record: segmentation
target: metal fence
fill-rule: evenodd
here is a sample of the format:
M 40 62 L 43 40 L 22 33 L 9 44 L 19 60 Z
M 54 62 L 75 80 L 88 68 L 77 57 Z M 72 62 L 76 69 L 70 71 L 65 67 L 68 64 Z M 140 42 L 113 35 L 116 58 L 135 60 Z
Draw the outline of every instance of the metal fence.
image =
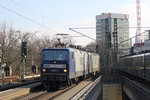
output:
M 75 95 L 71 98 L 68 100 L 96 100 L 100 99 L 101 100 L 102 96 L 101 93 L 102 95 L 102 87 L 101 78 L 103 76 L 98 77 L 95 81 L 90 83 L 90 84 L 85 87 Z
M 140 85 L 137 83 L 128 79 L 129 78 L 123 77 L 123 83 L 122 81 L 123 85 L 123 89 L 127 94 L 130 98 L 132 100 L 150 100 L 150 90 L 145 87 L 142 87 L 142 85 Z

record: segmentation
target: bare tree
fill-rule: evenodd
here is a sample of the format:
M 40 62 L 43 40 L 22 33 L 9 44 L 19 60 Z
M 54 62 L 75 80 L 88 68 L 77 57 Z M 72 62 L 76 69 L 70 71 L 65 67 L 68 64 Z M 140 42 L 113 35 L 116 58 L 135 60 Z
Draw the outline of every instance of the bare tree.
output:
M 60 33 L 62 34 L 55 34 L 53 37 L 53 41 L 52 39 L 53 43 L 53 46 L 56 47 L 69 47 L 67 46 L 71 45 L 71 36 L 68 34 L 64 34 Z
M 95 52 L 96 54 L 96 44 L 97 46 L 96 42 L 92 42 L 90 43 L 87 45 L 86 45 L 85 49 L 88 51 Z
M 43 48 L 46 48 L 53 47 L 53 45 L 51 39 L 48 37 L 40 37 L 40 38 L 35 35 L 35 32 L 33 36 L 32 37 L 32 38 L 28 43 L 28 53 L 27 60 L 26 65 L 27 63 L 28 72 L 31 71 L 31 67 L 34 65 L 38 66 L 39 68 L 41 64 L 41 52 Z
M 17 53 L 18 51 L 16 44 L 17 44 L 18 40 L 14 35 L 14 32 L 12 30 L 14 29 L 10 28 L 6 28 L 6 26 L 4 25 L 1 31 L 0 36 L 0 41 L 1 49 L 0 47 L 1 55 L 1 63 L 4 64 L 4 63 L 8 66 L 9 66 L 14 62 L 15 62 L 18 55 Z
M 30 48 L 31 50 L 30 44 L 31 46 L 32 42 L 34 42 L 33 38 L 33 34 L 29 32 L 22 32 L 19 30 L 15 30 L 11 28 L 5 26 L 7 25 L 4 24 L 0 31 L 0 53 L 1 65 L 5 63 L 8 68 L 10 65 L 15 73 L 12 74 L 18 74 L 19 72 L 21 58 L 21 43 L 22 41 L 27 42 L 29 46 L 28 50 L 31 51 Z M 32 59 L 31 59 L 30 55 L 26 57 L 26 61 L 27 67 L 32 64 L 28 63 L 31 62 Z M 32 46 L 34 47 L 34 43 Z

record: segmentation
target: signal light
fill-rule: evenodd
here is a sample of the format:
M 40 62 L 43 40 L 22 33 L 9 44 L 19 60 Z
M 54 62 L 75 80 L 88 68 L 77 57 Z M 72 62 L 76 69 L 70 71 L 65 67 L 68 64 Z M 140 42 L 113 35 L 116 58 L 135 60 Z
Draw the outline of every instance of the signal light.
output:
M 26 57 L 27 55 L 27 42 L 22 42 L 21 49 L 21 55 L 22 57 Z
M 47 71 L 45 70 L 47 69 L 43 69 L 43 72 Z

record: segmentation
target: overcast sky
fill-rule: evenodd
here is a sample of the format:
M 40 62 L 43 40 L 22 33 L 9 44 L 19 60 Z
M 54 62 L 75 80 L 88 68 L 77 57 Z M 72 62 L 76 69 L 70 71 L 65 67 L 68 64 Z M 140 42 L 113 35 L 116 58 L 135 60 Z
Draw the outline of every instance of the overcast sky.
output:
M 39 32 L 40 37 L 45 35 L 51 37 L 55 34 L 58 33 L 65 33 L 69 34 L 73 36 L 77 35 L 79 35 L 71 31 L 69 31 L 69 28 L 76 27 L 95 27 L 95 16 L 100 14 L 103 13 L 122 13 L 129 14 L 129 20 L 130 26 L 136 26 L 136 0 L 0 0 L 0 25 L 4 22 L 11 25 L 16 29 L 18 29 L 26 31 L 34 31 Z M 148 0 L 141 0 L 141 8 L 142 26 L 150 27 L 150 12 L 149 14 L 150 8 L 150 1 Z M 76 30 L 83 33 L 93 38 L 96 38 L 96 34 L 95 29 L 91 29 L 87 30 Z M 88 43 L 93 41 L 91 40 L 86 38 L 80 37 L 82 38 L 73 38 L 76 40 L 76 44 L 82 45 L 86 45 Z M 34 23 L 23 18 L 5 9 L 8 9 L 7 8 L 11 10 L 16 12 L 16 13 L 35 22 L 41 24 L 39 25 Z M 135 29 L 130 29 L 130 36 L 136 35 L 135 34 Z M 8 7 L 4 9 L 1 7 Z M 42 23 L 44 27 L 41 26 Z M 144 29 L 141 30 L 144 31 Z

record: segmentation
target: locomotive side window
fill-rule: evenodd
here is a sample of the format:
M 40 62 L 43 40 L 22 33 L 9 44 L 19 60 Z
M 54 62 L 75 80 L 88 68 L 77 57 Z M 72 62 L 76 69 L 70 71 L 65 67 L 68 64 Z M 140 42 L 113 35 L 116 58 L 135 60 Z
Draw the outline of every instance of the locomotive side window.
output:
M 74 58 L 74 53 L 72 53 L 72 61 Z

